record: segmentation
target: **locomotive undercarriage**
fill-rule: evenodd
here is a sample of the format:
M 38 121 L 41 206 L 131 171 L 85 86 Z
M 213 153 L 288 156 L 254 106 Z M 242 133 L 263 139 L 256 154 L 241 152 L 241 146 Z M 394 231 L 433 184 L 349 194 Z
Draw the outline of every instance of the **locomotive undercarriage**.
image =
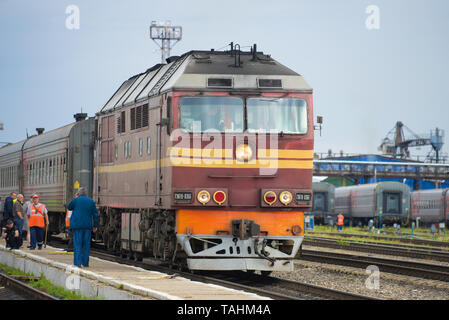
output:
M 199 235 L 185 234 L 178 234 L 177 238 L 187 256 L 187 265 L 190 270 L 247 270 L 276 271 L 294 271 L 293 260 L 297 253 L 304 237 L 268 236 L 254 236 L 244 239 L 232 236 Z
M 102 208 L 100 213 L 99 230 L 104 244 L 109 251 L 120 252 L 122 256 L 126 256 L 136 260 L 142 260 L 144 256 L 150 256 L 163 261 L 175 262 L 177 248 L 175 232 L 175 212 L 167 210 L 160 210 L 146 209 L 134 210 Z M 177 256 L 181 256 L 180 252 Z
M 193 270 L 258 270 L 267 272 L 274 271 L 294 271 L 293 260 L 298 252 L 303 239 L 301 236 L 276 236 L 248 234 L 220 235 L 175 234 L 176 220 L 175 212 L 171 210 L 162 210 L 146 209 L 134 210 L 104 208 L 100 209 L 100 225 L 99 232 L 107 249 L 111 251 L 120 252 L 122 256 L 141 261 L 145 255 L 168 263 Z

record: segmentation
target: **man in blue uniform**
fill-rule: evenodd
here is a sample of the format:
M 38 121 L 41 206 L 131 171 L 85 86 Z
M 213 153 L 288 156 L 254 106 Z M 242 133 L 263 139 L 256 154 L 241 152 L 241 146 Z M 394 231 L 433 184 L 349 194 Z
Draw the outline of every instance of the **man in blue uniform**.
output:
M 68 204 L 67 209 L 72 211 L 70 219 L 70 228 L 73 232 L 74 258 L 74 265 L 78 267 L 82 266 L 87 267 L 89 266 L 89 257 L 90 251 L 91 231 L 96 232 L 98 225 L 98 212 L 94 201 L 87 197 L 85 188 L 81 187 L 78 191 L 79 196 L 75 198 Z
M 13 211 L 14 201 L 17 197 L 17 196 L 16 192 L 12 192 L 11 191 L 10 196 L 6 197 L 4 205 L 3 224 L 4 225 L 6 225 L 6 221 L 10 219 L 13 219 L 14 215 Z

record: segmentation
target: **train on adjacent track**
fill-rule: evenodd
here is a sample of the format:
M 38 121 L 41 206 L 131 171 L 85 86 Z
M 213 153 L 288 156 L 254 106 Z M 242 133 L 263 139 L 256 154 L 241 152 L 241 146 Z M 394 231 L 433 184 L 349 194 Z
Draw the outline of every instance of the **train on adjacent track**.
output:
M 315 223 L 320 224 L 327 223 L 329 219 L 335 219 L 335 191 L 336 187 L 330 183 L 324 182 L 313 182 L 312 186 L 313 188 L 312 213 L 314 217 Z
M 182 264 L 193 270 L 258 270 L 266 273 L 277 270 L 290 271 L 304 235 L 304 212 L 311 210 L 314 130 L 312 90 L 303 77 L 262 52 L 258 52 L 255 45 L 250 52 L 243 52 L 234 47 L 227 51 L 193 51 L 167 59 L 167 64 L 159 64 L 125 81 L 93 118 L 78 121 L 67 126 L 31 137 L 21 142 L 0 149 L 0 196 L 5 196 L 12 190 L 24 193 L 38 192 L 49 209 L 51 232 L 62 232 L 66 205 L 72 197 L 76 187 L 84 185 L 98 206 L 100 226 L 97 235 L 109 249 L 139 260 L 148 255 L 168 262 Z
M 359 223 L 366 224 L 371 219 L 387 224 L 399 223 L 405 225 L 419 221 L 420 225 L 427 225 L 444 222 L 449 225 L 449 196 L 448 189 L 421 190 L 411 191 L 407 185 L 397 182 L 387 182 L 341 187 L 335 187 L 325 182 L 313 183 L 313 205 L 312 212 L 318 223 L 326 222 L 331 219 L 336 220 L 336 215 L 340 213 L 345 216 L 345 223 L 354 225 Z

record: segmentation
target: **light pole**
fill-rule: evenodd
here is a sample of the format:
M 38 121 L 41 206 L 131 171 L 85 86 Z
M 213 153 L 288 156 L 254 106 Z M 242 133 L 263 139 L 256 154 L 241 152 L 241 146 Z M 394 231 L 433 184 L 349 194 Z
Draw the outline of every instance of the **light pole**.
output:
M 167 58 L 170 57 L 170 51 L 173 46 L 182 39 L 182 26 L 171 26 L 171 23 L 168 19 L 166 22 L 162 22 L 152 21 L 150 28 L 150 37 L 161 49 L 161 59 L 162 63 L 165 63 Z

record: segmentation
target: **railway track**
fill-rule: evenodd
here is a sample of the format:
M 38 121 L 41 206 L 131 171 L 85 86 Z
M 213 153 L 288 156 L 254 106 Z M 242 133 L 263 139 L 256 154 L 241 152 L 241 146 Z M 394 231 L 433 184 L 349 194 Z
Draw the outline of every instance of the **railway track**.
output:
M 36 289 L 21 281 L 5 274 L 0 273 L 0 283 L 1 287 L 0 292 L 0 300 L 61 300 L 46 293 Z
M 308 232 L 308 235 L 317 236 L 325 235 L 332 236 L 336 236 L 346 238 L 354 237 L 357 238 L 363 238 L 381 240 L 391 241 L 395 241 L 417 245 L 422 245 L 434 247 L 445 248 L 449 249 L 449 241 L 440 241 L 423 239 L 391 237 L 379 235 L 369 235 L 361 234 L 343 233 L 321 232 Z
M 449 266 L 444 266 L 436 264 L 402 260 L 390 259 L 357 255 L 353 254 L 347 254 L 324 251 L 319 251 L 303 249 L 300 258 L 304 260 L 323 263 L 347 266 L 359 268 L 365 268 L 371 265 L 374 265 L 378 267 L 380 272 L 384 272 L 412 276 L 427 279 L 444 281 L 449 282 Z
M 181 276 L 190 280 L 213 284 L 253 293 L 276 300 L 317 300 L 321 299 L 344 300 L 379 300 L 379 298 L 353 293 L 328 288 L 291 280 L 268 276 L 264 276 L 253 273 L 245 272 L 193 272 L 174 269 L 167 265 L 156 260 L 146 258 L 142 261 L 135 261 L 112 254 L 103 249 L 97 242 L 91 249 L 91 255 L 101 259 L 139 267 L 148 270 L 162 272 L 171 275 Z M 56 247 L 61 242 L 55 243 L 51 244 Z
M 351 240 L 346 240 L 342 241 L 334 238 L 310 237 L 305 237 L 303 244 L 305 245 L 322 247 L 362 252 L 368 253 L 389 255 L 422 259 L 439 261 L 444 262 L 449 262 L 449 252 L 444 251 L 440 248 L 420 248 L 388 244 L 362 243 Z

